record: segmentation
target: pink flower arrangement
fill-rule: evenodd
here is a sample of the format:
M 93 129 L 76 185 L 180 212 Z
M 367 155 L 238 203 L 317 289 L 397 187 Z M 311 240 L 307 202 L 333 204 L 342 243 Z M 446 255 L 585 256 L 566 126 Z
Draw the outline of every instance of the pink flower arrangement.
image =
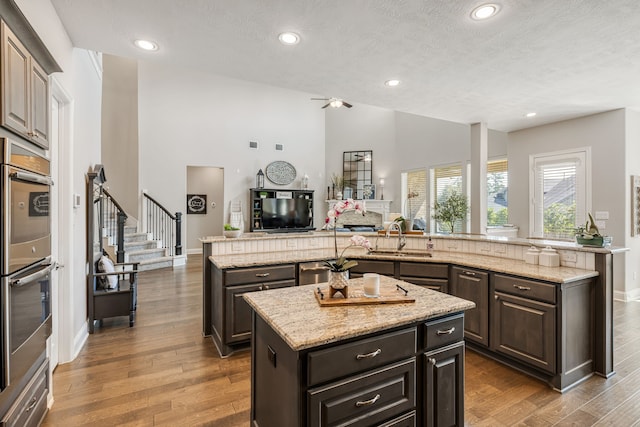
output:
M 344 272 L 357 265 L 357 261 L 349 261 L 344 258 L 344 252 L 349 248 L 353 246 L 361 246 L 368 250 L 371 246 L 369 240 L 360 235 L 355 235 L 350 238 L 350 245 L 344 248 L 338 258 L 336 224 L 337 220 L 340 214 L 352 210 L 359 214 L 365 215 L 366 211 L 364 202 L 356 201 L 352 199 L 345 200 L 336 202 L 329 210 L 325 222 L 327 227 L 333 226 L 334 234 L 334 242 L 335 260 L 325 261 L 325 264 L 330 267 L 332 271 L 339 272 Z

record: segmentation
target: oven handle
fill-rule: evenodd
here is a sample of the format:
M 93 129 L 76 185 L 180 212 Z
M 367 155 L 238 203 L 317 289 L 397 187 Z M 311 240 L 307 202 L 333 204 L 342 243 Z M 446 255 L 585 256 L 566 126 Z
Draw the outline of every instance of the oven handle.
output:
M 55 262 L 50 264 L 49 264 L 44 268 L 35 273 L 29 275 L 25 277 L 18 279 L 10 279 L 9 283 L 11 287 L 19 287 L 23 286 L 28 283 L 35 281 L 45 276 L 51 272 L 55 267 Z
M 54 184 L 51 178 L 31 173 L 21 171 L 11 172 L 10 177 L 16 179 L 29 182 L 41 184 L 50 186 Z

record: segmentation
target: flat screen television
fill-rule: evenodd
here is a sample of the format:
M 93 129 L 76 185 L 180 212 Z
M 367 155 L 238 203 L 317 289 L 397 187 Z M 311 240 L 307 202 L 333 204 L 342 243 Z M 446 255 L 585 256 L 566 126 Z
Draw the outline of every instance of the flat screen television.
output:
M 263 229 L 310 228 L 310 214 L 307 199 L 284 199 L 268 198 L 262 200 L 262 211 Z

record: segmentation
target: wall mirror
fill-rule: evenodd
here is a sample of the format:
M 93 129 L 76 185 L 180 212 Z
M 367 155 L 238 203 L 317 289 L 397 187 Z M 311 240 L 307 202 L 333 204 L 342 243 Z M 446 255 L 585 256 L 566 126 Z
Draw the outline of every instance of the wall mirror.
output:
M 365 187 L 370 191 L 372 184 L 372 150 L 366 151 L 351 151 L 343 152 L 343 178 L 344 180 L 343 189 L 345 199 L 349 194 L 354 199 L 359 199 L 368 198 L 364 193 Z

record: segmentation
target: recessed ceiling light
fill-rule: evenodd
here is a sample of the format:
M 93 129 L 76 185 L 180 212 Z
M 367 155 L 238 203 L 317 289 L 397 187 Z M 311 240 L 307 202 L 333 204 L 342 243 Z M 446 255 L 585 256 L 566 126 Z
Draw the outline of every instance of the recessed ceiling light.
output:
M 499 4 L 492 3 L 488 4 L 481 5 L 475 8 L 471 13 L 472 19 L 478 20 L 482 20 L 487 19 L 495 15 L 499 12 L 500 8 Z
M 538 114 L 535 112 L 532 112 L 525 114 L 525 117 L 532 118 L 530 117 L 534 117 Z
M 139 39 L 134 41 L 134 45 L 141 49 L 149 51 L 155 51 L 159 49 L 158 45 L 154 42 L 146 40 Z
M 280 34 L 279 34 L 278 38 L 281 43 L 287 45 L 293 45 L 297 44 L 300 40 L 300 36 L 298 34 L 291 32 L 285 32 Z
M 394 79 L 390 80 L 387 80 L 385 83 L 386 86 L 393 87 L 397 86 L 400 84 L 400 80 Z

